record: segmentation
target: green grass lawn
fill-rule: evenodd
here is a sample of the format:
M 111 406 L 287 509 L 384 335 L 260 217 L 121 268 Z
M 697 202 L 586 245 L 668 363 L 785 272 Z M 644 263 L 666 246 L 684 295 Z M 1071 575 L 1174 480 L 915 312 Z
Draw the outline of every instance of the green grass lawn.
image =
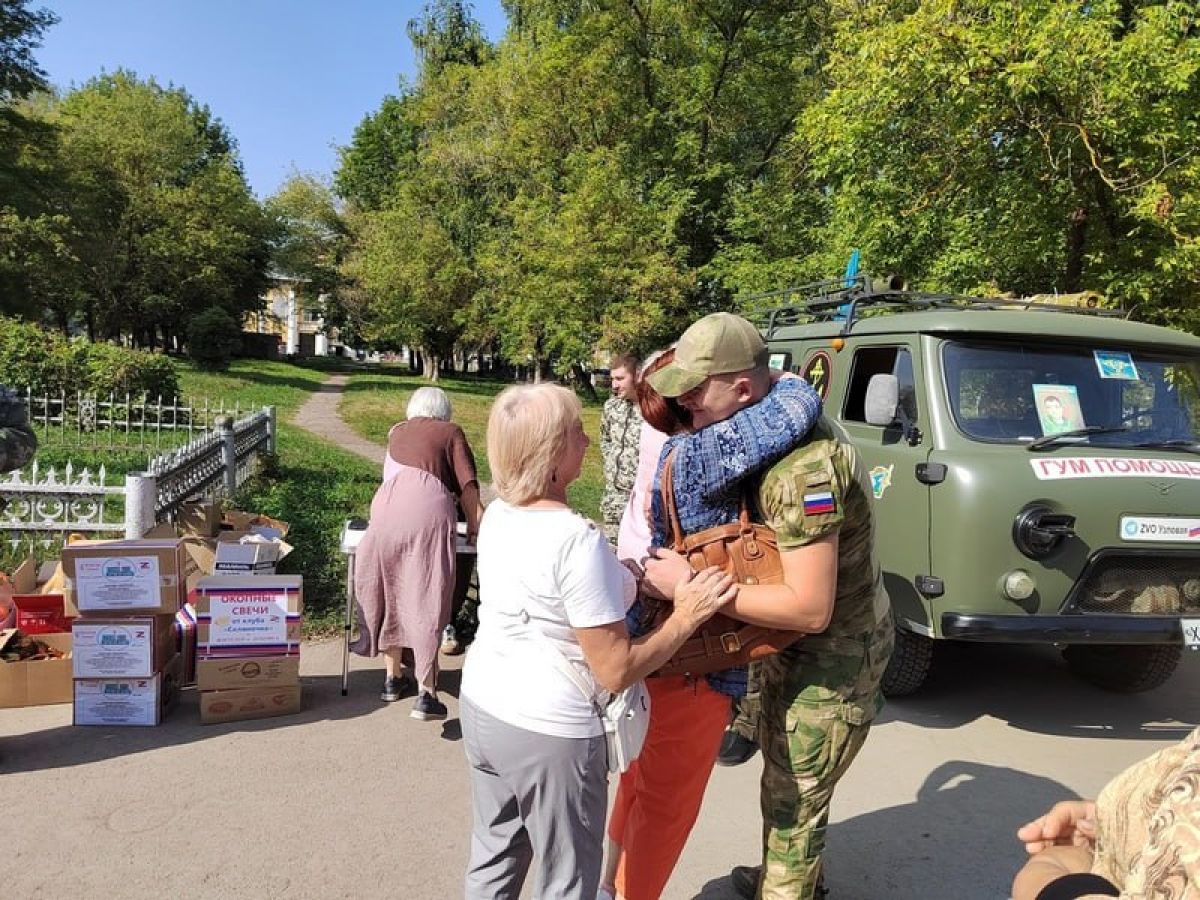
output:
M 281 422 L 291 415 L 329 376 L 330 366 L 313 367 L 296 365 L 285 362 L 260 360 L 235 360 L 226 372 L 205 372 L 186 361 L 179 361 L 181 395 L 187 398 L 208 398 L 213 401 L 223 400 L 228 404 L 237 401 L 243 411 L 269 405 L 276 405 Z
M 404 419 L 407 403 L 413 391 L 430 383 L 421 377 L 409 375 L 405 369 L 386 367 L 376 371 L 354 373 L 340 406 L 341 416 L 356 432 L 369 440 L 382 444 L 391 426 Z M 449 396 L 453 411 L 452 420 L 462 427 L 475 454 L 481 479 L 490 481 L 490 470 L 486 457 L 486 421 L 494 398 L 508 383 L 468 377 L 444 377 L 437 383 Z M 583 423 L 593 442 L 585 458 L 581 477 L 569 488 L 569 500 L 577 510 L 599 522 L 604 479 L 599 449 L 599 432 L 602 403 L 583 400 Z

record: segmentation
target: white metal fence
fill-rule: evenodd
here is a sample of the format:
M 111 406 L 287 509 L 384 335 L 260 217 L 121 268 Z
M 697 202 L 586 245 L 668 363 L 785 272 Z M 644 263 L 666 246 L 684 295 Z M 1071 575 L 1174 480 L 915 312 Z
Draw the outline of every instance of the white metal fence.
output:
M 139 538 L 157 523 L 173 520 L 182 502 L 196 496 L 231 496 L 254 472 L 262 455 L 276 452 L 276 416 L 275 407 L 267 407 L 237 419 L 230 416 L 216 418 L 213 428 L 181 446 L 151 458 L 144 471 L 125 475 L 124 484 L 108 484 L 105 468 L 76 470 L 69 462 L 62 470 L 40 467 L 36 461 L 30 468 L 0 476 L 0 529 L 15 547 L 23 541 L 38 540 L 48 544 L 57 536 L 71 532 Z
M 126 394 L 93 395 L 83 394 L 36 395 L 27 389 L 24 396 L 32 423 L 37 430 L 41 446 L 94 449 L 156 451 L 189 441 L 212 430 L 220 417 L 231 416 L 237 421 L 242 415 L 240 404 L 191 398 L 168 398 Z

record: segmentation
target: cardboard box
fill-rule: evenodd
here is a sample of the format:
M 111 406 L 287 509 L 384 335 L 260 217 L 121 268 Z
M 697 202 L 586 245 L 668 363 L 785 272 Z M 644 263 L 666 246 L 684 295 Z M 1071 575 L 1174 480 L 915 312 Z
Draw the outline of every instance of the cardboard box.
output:
M 15 608 L 14 626 L 25 634 L 63 633 L 71 630 L 71 617 L 67 613 L 66 604 L 61 588 L 61 579 L 55 579 L 57 563 L 45 563 L 39 571 L 31 555 L 15 569 L 10 579 L 13 592 L 11 600 Z
M 200 711 L 202 724 L 214 724 L 272 717 L 296 713 L 302 709 L 302 693 L 300 684 L 269 687 L 255 687 L 230 690 L 202 692 L 200 696 Z
M 287 536 L 291 526 L 287 523 L 258 513 L 250 513 L 238 510 L 228 510 L 223 514 L 222 529 L 245 532 L 252 532 L 268 538 L 282 539 Z
M 299 655 L 231 658 L 216 658 L 197 660 L 196 683 L 200 691 L 216 691 L 254 687 L 283 686 L 299 684 Z
M 278 562 L 292 551 L 293 547 L 280 540 L 267 538 L 253 532 L 228 531 L 218 534 L 214 555 L 213 574 L 274 574 Z
M 180 609 L 185 598 L 186 580 L 191 564 L 182 541 L 178 539 L 99 542 L 79 542 L 63 548 L 63 568 L 72 590 L 74 603 L 82 615 L 111 615 L 115 613 L 174 615 Z
M 192 500 L 183 503 L 179 510 L 177 522 L 180 533 L 186 536 L 213 537 L 217 535 L 220 530 L 222 521 L 222 511 L 220 505 L 214 501 Z
M 153 726 L 159 724 L 178 698 L 182 667 L 178 654 L 162 671 L 146 679 L 79 679 L 74 681 L 74 724 L 78 726 L 104 725 L 109 726 Z
M 74 646 L 74 678 L 147 678 L 162 670 L 179 652 L 179 632 L 174 615 L 157 616 L 90 618 L 76 620 L 73 626 Z
M 218 576 L 201 578 L 190 597 L 197 619 L 197 650 L 199 658 L 296 655 L 299 651 L 303 605 L 303 582 L 300 576 Z
M 0 708 L 34 706 L 72 702 L 72 678 L 72 637 L 69 632 L 37 635 L 37 639 L 66 654 L 65 658 L 14 662 L 0 661 Z

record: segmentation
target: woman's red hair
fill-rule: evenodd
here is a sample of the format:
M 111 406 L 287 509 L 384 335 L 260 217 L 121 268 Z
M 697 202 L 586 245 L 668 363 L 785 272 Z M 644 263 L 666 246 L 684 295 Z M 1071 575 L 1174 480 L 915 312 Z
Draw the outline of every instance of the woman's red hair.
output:
M 644 420 L 655 429 L 668 435 L 672 435 L 691 428 L 691 414 L 674 399 L 662 397 L 648 382 L 647 376 L 662 368 L 674 360 L 675 352 L 673 347 L 664 352 L 643 368 L 639 375 L 636 390 L 639 406 Z

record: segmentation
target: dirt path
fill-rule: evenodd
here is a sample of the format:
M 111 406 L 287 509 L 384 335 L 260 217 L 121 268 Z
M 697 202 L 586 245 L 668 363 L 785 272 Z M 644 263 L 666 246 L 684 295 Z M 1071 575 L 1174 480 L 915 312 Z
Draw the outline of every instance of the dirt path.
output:
M 362 457 L 382 467 L 385 456 L 385 448 L 360 436 L 342 419 L 338 411 L 339 404 L 350 378 L 349 374 L 341 373 L 330 376 L 298 410 L 293 420 L 294 424 L 339 447 Z M 486 504 L 497 496 L 490 482 L 481 482 L 480 487 L 481 500 Z
M 350 378 L 349 374 L 332 374 L 304 404 L 295 415 L 294 424 L 333 444 L 382 466 L 385 455 L 384 447 L 360 437 L 339 415 L 338 406 Z

